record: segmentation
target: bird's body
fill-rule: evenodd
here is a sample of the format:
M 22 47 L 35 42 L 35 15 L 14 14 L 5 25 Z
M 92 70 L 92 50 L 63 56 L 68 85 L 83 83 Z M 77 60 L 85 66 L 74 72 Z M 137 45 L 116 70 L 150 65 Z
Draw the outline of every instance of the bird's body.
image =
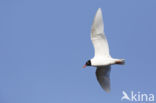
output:
M 124 64 L 124 59 L 118 59 L 110 58 L 106 59 L 100 58 L 92 58 L 91 60 L 92 66 L 106 66 L 116 64 Z
M 87 61 L 85 66 L 83 67 L 89 66 L 93 66 L 97 67 L 96 74 L 97 79 L 103 89 L 108 92 L 110 91 L 110 77 L 109 77 L 111 69 L 111 65 L 114 64 L 124 64 L 124 59 L 118 59 L 112 58 L 110 54 L 109 49 L 108 43 L 104 32 L 104 27 L 102 13 L 101 9 L 100 8 L 98 9 L 93 22 L 91 32 L 91 39 L 95 50 L 95 54 L 93 58 Z

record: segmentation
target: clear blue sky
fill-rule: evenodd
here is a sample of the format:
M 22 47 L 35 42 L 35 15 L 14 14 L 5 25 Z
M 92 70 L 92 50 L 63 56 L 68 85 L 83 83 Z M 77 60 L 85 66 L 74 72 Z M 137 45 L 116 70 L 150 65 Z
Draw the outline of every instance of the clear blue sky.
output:
M 0 103 L 120 103 L 123 90 L 130 92 L 131 90 L 135 91 L 139 91 L 143 93 L 154 93 L 156 97 L 156 55 L 156 0 L 74 0 L 6 0 L 0 0 Z M 111 92 L 107 93 L 103 91 L 96 80 L 95 72 L 95 68 L 91 67 L 82 70 L 82 67 L 85 62 L 94 56 L 94 50 L 90 38 L 91 25 L 96 11 L 99 7 L 102 8 L 105 26 L 105 32 L 109 43 L 111 55 L 117 58 L 126 58 L 126 65 L 122 66 L 112 66 L 111 77 Z

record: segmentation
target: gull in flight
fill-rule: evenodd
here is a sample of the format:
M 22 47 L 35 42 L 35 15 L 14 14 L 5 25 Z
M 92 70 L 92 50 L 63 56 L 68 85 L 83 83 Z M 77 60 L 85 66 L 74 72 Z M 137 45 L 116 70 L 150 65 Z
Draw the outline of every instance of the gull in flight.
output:
M 124 59 L 120 59 L 112 58 L 109 52 L 109 48 L 107 40 L 105 35 L 104 30 L 103 18 L 101 9 L 100 7 L 97 11 L 97 12 L 94 18 L 91 30 L 91 40 L 93 44 L 95 50 L 95 54 L 93 58 L 87 61 L 83 67 L 84 69 L 87 66 L 93 66 L 97 68 L 96 70 L 96 74 L 97 80 L 102 88 L 107 92 L 110 92 L 110 77 L 111 65 L 114 64 L 124 64 L 125 62 L 125 60 Z

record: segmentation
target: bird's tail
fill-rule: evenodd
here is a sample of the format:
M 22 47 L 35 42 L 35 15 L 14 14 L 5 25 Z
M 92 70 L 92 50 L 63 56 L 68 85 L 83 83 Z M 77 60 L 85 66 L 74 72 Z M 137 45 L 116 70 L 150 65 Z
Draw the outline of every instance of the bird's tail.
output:
M 125 59 L 118 59 L 120 60 L 116 60 L 115 63 L 116 64 L 124 65 L 125 63 Z

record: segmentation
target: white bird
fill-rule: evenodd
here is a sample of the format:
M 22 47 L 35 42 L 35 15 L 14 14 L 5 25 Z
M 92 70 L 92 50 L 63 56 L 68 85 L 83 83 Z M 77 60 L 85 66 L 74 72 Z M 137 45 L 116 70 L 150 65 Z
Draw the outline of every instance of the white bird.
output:
M 107 92 L 111 91 L 110 90 L 110 77 L 111 65 L 114 64 L 124 64 L 125 60 L 123 59 L 117 59 L 113 58 L 110 56 L 108 43 L 104 32 L 104 27 L 102 13 L 101 9 L 100 7 L 97 11 L 97 12 L 94 18 L 91 30 L 91 39 L 95 50 L 95 54 L 93 58 L 87 61 L 85 65 L 82 67 L 85 68 L 87 66 L 92 66 L 97 67 L 96 72 L 96 76 L 99 83 L 103 89 Z

